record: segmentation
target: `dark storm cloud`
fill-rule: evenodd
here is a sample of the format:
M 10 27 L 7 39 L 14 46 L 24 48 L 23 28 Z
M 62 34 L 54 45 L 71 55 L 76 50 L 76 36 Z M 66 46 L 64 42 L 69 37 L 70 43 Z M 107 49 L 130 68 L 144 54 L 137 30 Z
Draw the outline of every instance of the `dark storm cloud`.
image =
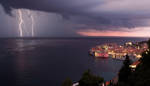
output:
M 74 28 L 83 29 L 89 28 L 98 29 L 113 29 L 125 27 L 128 28 L 132 28 L 144 26 L 149 26 L 148 22 L 146 21 L 150 19 L 150 12 L 148 11 L 150 7 L 148 3 L 150 3 L 150 1 L 146 0 L 136 1 L 138 0 L 0 0 L 0 2 L 4 9 L 6 13 L 11 14 L 11 11 L 14 9 L 19 9 L 19 8 L 35 10 L 40 11 L 55 13 L 62 15 L 65 19 L 67 19 L 72 22 L 76 24 Z
M 4 8 L 7 13 L 11 13 L 11 10 L 15 8 L 15 9 L 22 8 L 36 10 L 48 12 L 52 12 L 59 13 L 63 15 L 78 14 L 79 14 L 84 11 L 88 8 L 89 5 L 90 7 L 97 4 L 98 5 L 100 5 L 96 2 L 101 2 L 97 0 L 95 3 L 95 1 L 93 2 L 89 0 L 83 0 L 82 2 L 79 0 L 74 0 L 76 1 L 72 0 L 0 0 L 0 2 Z

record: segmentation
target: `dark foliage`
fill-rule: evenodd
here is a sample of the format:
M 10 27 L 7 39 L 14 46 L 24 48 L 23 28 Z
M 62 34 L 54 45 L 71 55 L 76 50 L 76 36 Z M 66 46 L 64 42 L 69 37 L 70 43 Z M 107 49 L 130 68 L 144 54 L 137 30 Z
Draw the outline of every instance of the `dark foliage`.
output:
M 90 71 L 91 70 L 86 71 L 82 76 L 82 77 L 79 82 L 79 86 L 100 86 L 100 85 L 104 80 L 104 79 L 98 76 L 93 75 Z
M 72 86 L 72 84 L 73 84 L 71 79 L 67 78 L 63 83 L 62 86 Z
M 123 65 L 119 72 L 119 82 L 126 82 L 127 81 L 129 76 L 131 73 L 131 68 L 128 66 L 131 65 L 131 60 L 130 60 L 128 55 L 126 55 L 126 59 L 124 60 Z

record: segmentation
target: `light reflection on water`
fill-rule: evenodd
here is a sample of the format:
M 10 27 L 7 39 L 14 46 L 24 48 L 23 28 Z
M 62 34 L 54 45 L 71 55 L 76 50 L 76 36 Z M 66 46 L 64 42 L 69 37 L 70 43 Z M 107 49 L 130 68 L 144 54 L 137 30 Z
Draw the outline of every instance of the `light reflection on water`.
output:
M 120 67 L 121 67 L 122 63 L 122 61 L 118 61 L 111 58 L 106 58 L 108 59 L 104 58 L 106 59 L 102 58 L 95 58 L 94 63 L 94 68 L 97 69 L 95 70 L 99 72 L 96 74 L 103 76 L 101 77 L 106 77 L 105 80 L 109 80 L 114 77 L 115 77 L 118 72 Z
M 27 85 L 32 82 L 29 82 L 32 80 L 30 80 L 32 77 L 32 73 L 31 69 L 32 71 L 32 66 L 34 65 L 31 65 L 35 62 L 32 61 L 32 63 L 29 59 L 28 61 L 29 58 L 27 54 L 28 54 L 27 51 L 30 52 L 31 52 L 35 49 L 34 45 L 37 43 L 33 40 L 29 41 L 22 40 L 23 39 L 19 40 L 16 40 L 16 47 L 15 45 L 13 49 L 12 47 L 13 50 L 11 51 L 16 52 L 15 56 L 16 60 L 15 60 L 16 76 L 16 85 L 20 86 L 25 85 Z
M 16 43 L 16 48 L 14 48 L 14 51 L 18 51 L 21 52 L 25 50 L 34 50 L 36 48 L 34 46 L 37 42 L 33 40 L 29 41 L 26 42 L 25 40 L 21 39 L 22 40 L 17 40 Z

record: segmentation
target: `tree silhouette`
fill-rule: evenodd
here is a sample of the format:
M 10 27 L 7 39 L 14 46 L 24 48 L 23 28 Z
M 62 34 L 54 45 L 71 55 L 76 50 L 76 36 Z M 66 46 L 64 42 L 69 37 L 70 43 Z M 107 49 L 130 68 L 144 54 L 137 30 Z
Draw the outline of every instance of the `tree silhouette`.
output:
M 128 55 L 126 55 L 126 59 L 124 60 L 123 65 L 119 72 L 119 82 L 126 82 L 128 79 L 128 77 L 131 73 L 131 68 L 128 66 L 131 65 L 131 60 L 130 60 Z

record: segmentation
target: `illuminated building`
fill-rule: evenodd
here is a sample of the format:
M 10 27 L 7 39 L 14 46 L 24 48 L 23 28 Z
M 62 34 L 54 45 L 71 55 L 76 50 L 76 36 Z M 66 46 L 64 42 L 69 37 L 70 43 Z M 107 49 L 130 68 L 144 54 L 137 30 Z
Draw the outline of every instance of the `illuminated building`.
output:
M 133 43 L 131 42 L 127 42 L 125 43 L 127 47 L 128 45 L 131 46 L 132 46 Z
M 137 62 L 132 63 L 129 67 L 134 71 L 136 67 L 140 64 L 140 61 L 135 61 Z

